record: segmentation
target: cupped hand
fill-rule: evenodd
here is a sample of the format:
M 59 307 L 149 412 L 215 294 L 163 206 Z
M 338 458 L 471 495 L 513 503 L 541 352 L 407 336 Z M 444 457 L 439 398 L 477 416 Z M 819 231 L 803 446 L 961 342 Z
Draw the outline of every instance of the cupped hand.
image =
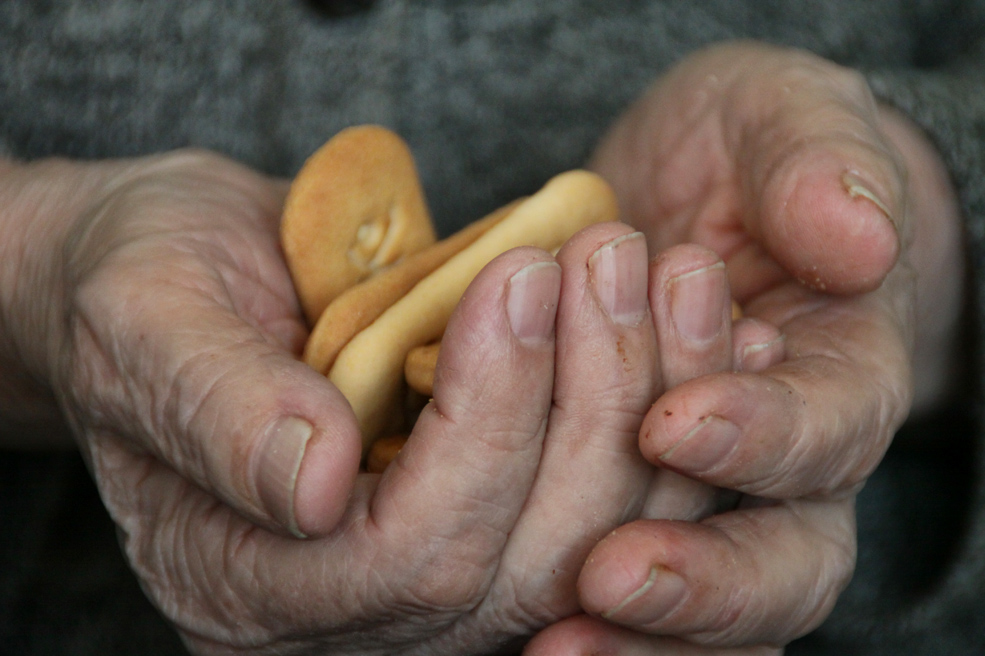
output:
M 93 459 L 96 478 L 124 535 L 127 554 L 150 597 L 178 627 L 189 646 L 198 653 L 286 652 L 373 653 L 485 653 L 520 643 L 533 632 L 579 610 L 575 584 L 586 555 L 607 532 L 641 512 L 652 470 L 636 446 L 639 427 L 657 389 L 653 327 L 647 304 L 647 253 L 642 235 L 614 223 L 580 233 L 556 257 L 530 248 L 511 251 L 493 262 L 470 286 L 445 334 L 431 403 L 426 407 L 403 451 L 383 475 L 359 475 L 337 526 L 320 536 L 301 540 L 259 528 L 153 455 L 129 448 L 105 449 Z
M 213 154 L 182 152 L 152 158 L 96 164 L 49 162 L 23 165 L 7 180 L 22 200 L 43 189 L 19 238 L 34 248 L 22 264 L 9 314 L 25 369 L 49 385 L 60 402 L 121 536 L 126 556 L 148 595 L 195 652 L 484 653 L 522 642 L 533 632 L 579 611 L 576 583 L 582 563 L 603 536 L 643 512 L 653 471 L 636 445 L 643 418 L 662 387 L 648 299 L 648 259 L 644 236 L 621 224 L 599 225 L 578 234 L 555 257 L 533 249 L 510 251 L 484 270 L 468 290 L 445 334 L 432 403 L 425 409 L 406 448 L 383 476 L 356 473 L 360 442 L 352 412 L 333 386 L 296 359 L 306 333 L 277 243 L 277 224 L 285 186 Z M 40 292 L 52 302 L 31 304 Z M 30 339 L 40 325 L 46 339 Z
M 30 252 L 49 255 L 47 288 L 31 291 L 49 298 L 49 315 L 36 318 L 48 340 L 26 338 L 39 379 L 49 381 L 94 471 L 121 449 L 156 459 L 259 524 L 292 532 L 322 532 L 336 523 L 351 488 L 359 457 L 358 434 L 346 401 L 326 381 L 296 360 L 306 334 L 278 245 L 277 228 L 286 186 L 205 151 L 183 151 L 163 156 L 88 164 L 48 161 L 26 165 L 17 173 L 39 189 L 46 180 L 51 189 L 78 187 L 76 201 L 61 209 L 73 218 L 68 222 L 41 207 L 37 224 L 48 226 L 60 249 L 38 240 Z M 22 284 L 41 284 L 46 277 L 24 275 Z M 35 306 L 20 311 L 30 318 Z
M 579 617 L 546 630 L 530 648 L 530 653 L 584 653 L 594 646 L 625 654 L 661 647 L 674 654 L 757 645 L 780 646 L 820 625 L 851 576 L 855 558 L 854 496 L 885 453 L 896 430 L 912 410 L 930 407 L 946 393 L 953 370 L 962 287 L 959 211 L 944 165 L 928 140 L 910 121 L 877 103 L 860 75 L 807 53 L 751 43 L 724 44 L 693 55 L 669 72 L 620 120 L 598 150 L 593 164 L 617 189 L 627 220 L 645 233 L 654 250 L 690 241 L 711 248 L 725 260 L 733 292 L 747 315 L 780 328 L 785 341 L 784 362 L 695 378 L 665 393 L 646 416 L 639 440 L 646 459 L 671 471 L 746 495 L 737 508 L 693 524 L 643 520 L 614 531 L 592 552 L 579 580 L 580 597 L 589 613 L 643 633 L 618 630 L 598 619 Z M 657 286 L 653 314 L 672 313 L 673 288 Z M 662 637 L 645 638 L 645 632 L 685 639 L 686 644 Z

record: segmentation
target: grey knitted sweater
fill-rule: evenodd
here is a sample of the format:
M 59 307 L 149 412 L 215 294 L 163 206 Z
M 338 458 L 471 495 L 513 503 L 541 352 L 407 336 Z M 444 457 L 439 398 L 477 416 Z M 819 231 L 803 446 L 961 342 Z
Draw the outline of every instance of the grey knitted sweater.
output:
M 444 232 L 540 185 L 553 174 L 580 165 L 606 127 L 649 82 L 690 51 L 715 41 L 742 37 L 798 46 L 865 71 L 878 93 L 922 124 L 942 151 L 958 188 L 967 222 L 968 253 L 974 280 L 985 276 L 985 0 L 707 0 L 595 0 L 379 0 L 365 9 L 341 16 L 340 7 L 367 4 L 292 0 L 5 0 L 0 3 L 0 152 L 24 159 L 58 154 L 86 158 L 144 154 L 189 145 L 213 148 L 267 172 L 290 176 L 316 147 L 345 125 L 373 122 L 390 126 L 406 138 L 415 152 L 436 221 Z M 788 653 L 971 654 L 985 650 L 985 471 L 979 456 L 978 390 L 984 373 L 976 357 L 970 357 L 967 395 L 930 419 L 903 428 L 924 439 L 897 442 L 859 499 L 860 556 L 856 578 L 823 628 L 791 647 Z M 0 650 L 8 654 L 182 654 L 174 634 L 143 598 L 119 554 L 108 520 L 77 456 L 0 454 Z M 969 344 L 982 344 L 985 285 L 972 285 Z

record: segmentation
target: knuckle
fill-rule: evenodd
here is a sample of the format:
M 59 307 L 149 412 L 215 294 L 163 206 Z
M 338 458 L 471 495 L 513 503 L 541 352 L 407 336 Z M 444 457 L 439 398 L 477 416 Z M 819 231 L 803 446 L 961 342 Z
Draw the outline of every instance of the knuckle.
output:
M 858 358 L 848 354 L 835 353 L 813 361 L 814 372 L 821 380 L 853 381 L 833 398 L 823 404 L 824 416 L 818 416 L 808 408 L 792 430 L 783 440 L 784 448 L 778 450 L 769 467 L 764 467 L 759 478 L 750 481 L 745 491 L 764 496 L 780 498 L 823 498 L 851 494 L 860 487 L 880 464 L 895 434 L 908 415 L 912 394 L 909 376 L 863 363 L 863 377 L 859 375 L 860 366 Z M 901 356 L 890 360 L 897 362 L 906 359 Z
M 417 615 L 424 613 L 440 622 L 442 617 L 450 619 L 471 611 L 477 607 L 488 590 L 488 574 L 480 564 L 471 562 L 468 558 L 448 558 L 446 552 L 437 557 L 415 557 L 415 566 L 403 571 L 416 572 L 413 582 L 398 580 L 397 585 L 389 581 L 392 597 L 402 600 L 398 605 L 410 614 Z
M 66 320 L 66 332 L 52 376 L 63 396 L 61 400 L 76 424 L 76 430 L 98 431 L 102 430 L 139 436 L 150 433 L 152 422 L 146 412 L 146 400 L 139 387 L 132 382 L 127 372 L 130 367 L 126 356 L 127 350 L 121 342 L 132 330 L 132 317 L 121 311 L 113 295 L 101 281 L 91 279 L 76 288 L 69 302 L 69 311 Z
M 749 640 L 749 635 L 753 627 L 759 624 L 766 611 L 762 602 L 753 595 L 749 586 L 736 586 L 728 594 L 717 615 L 711 623 L 711 630 L 699 636 L 699 641 L 706 644 L 724 645 L 735 644 L 743 644 Z
M 865 76 L 859 70 L 838 66 L 834 66 L 831 74 L 836 88 L 840 89 L 846 100 L 870 116 L 874 116 L 876 109 L 876 100 Z

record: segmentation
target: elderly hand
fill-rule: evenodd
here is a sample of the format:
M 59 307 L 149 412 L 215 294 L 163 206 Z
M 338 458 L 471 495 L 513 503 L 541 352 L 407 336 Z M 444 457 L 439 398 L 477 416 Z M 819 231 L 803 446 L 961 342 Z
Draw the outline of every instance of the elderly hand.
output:
M 352 411 L 333 385 L 297 360 L 306 332 L 278 245 L 277 227 L 285 186 L 219 157 L 202 152 L 180 152 L 152 158 L 91 164 L 48 161 L 10 167 L 3 178 L 5 246 L 21 255 L 2 271 L 0 299 L 8 340 L 2 354 L 56 397 L 91 468 L 104 503 L 120 529 L 125 554 L 149 596 L 197 654 L 287 651 L 483 653 L 521 642 L 542 627 L 580 611 L 575 585 L 586 556 L 608 532 L 646 512 L 654 469 L 638 451 L 638 432 L 674 358 L 658 363 L 655 328 L 647 291 L 651 276 L 644 236 L 621 224 L 597 225 L 578 234 L 555 256 L 529 248 L 512 251 L 495 260 L 472 284 L 445 332 L 432 403 L 424 411 L 407 446 L 383 476 L 356 473 L 361 444 Z M 723 326 L 728 317 L 728 295 L 723 287 L 703 309 Z M 710 361 L 730 360 L 731 334 L 718 334 Z M 663 258 L 671 268 L 715 255 L 682 251 Z
M 646 234 L 653 251 L 687 241 L 709 247 L 725 260 L 734 294 L 749 315 L 777 326 L 785 337 L 786 359 L 759 372 L 719 373 L 684 382 L 661 397 L 647 415 L 639 439 L 643 455 L 657 466 L 746 495 L 737 508 L 694 524 L 641 520 L 611 533 L 593 551 L 579 579 L 580 598 L 590 614 L 638 631 L 622 630 L 593 617 L 576 617 L 546 630 L 528 647 L 529 654 L 605 653 L 754 653 L 783 645 L 821 624 L 853 572 L 855 557 L 854 496 L 879 462 L 908 412 L 929 407 L 944 395 L 953 366 L 962 287 L 959 211 L 942 161 L 922 133 L 905 118 L 877 104 L 861 76 L 810 54 L 751 43 L 720 45 L 689 57 L 660 80 L 616 125 L 597 151 L 593 166 L 615 185 L 628 221 Z M 674 318 L 676 287 L 669 286 L 663 307 Z

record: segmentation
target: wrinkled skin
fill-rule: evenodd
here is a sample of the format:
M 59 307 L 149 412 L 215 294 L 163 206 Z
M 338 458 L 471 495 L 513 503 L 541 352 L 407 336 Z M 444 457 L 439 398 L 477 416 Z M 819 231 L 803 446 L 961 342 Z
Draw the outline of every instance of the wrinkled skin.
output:
M 579 617 L 546 630 L 528 649 L 529 654 L 620 653 L 705 653 L 693 647 L 643 633 L 675 635 L 708 648 L 760 643 L 780 646 L 820 624 L 855 568 L 854 496 L 881 459 L 907 413 L 928 410 L 948 392 L 954 370 L 963 276 L 959 210 L 944 165 L 924 135 L 905 118 L 877 104 L 861 76 L 808 54 L 750 43 L 721 45 L 691 56 L 659 81 L 616 125 L 600 146 L 592 165 L 615 185 L 627 220 L 647 234 L 653 252 L 686 241 L 713 249 L 726 261 L 733 293 L 749 315 L 779 327 L 785 339 L 786 359 L 755 374 L 733 373 L 698 377 L 668 391 L 647 414 L 640 435 L 640 450 L 651 463 L 748 495 L 736 511 L 712 516 L 695 525 L 643 520 L 613 531 L 592 553 L 578 581 L 582 603 L 590 613 L 639 631 L 619 631 L 596 619 Z M 667 570 L 683 578 L 685 593 L 661 591 L 659 582 Z
M 733 344 L 725 276 L 717 278 L 710 356 L 655 357 L 659 326 L 652 320 L 647 289 L 696 266 L 722 265 L 716 255 L 689 247 L 663 255 L 677 269 L 649 265 L 644 236 L 621 224 L 598 225 L 574 237 L 556 256 L 530 248 L 508 252 L 491 264 L 468 290 L 446 332 L 432 403 L 425 410 L 408 445 L 384 476 L 355 475 L 360 446 L 352 413 L 328 382 L 295 359 L 306 334 L 277 244 L 277 224 L 284 186 L 208 153 L 184 152 L 134 162 L 106 163 L 102 172 L 57 161 L 31 165 L 18 172 L 26 178 L 106 175 L 77 220 L 65 226 L 66 260 L 59 265 L 64 313 L 38 320 L 59 327 L 39 356 L 84 451 L 104 501 L 120 529 L 126 554 L 149 595 L 197 653 L 281 650 L 356 653 L 407 651 L 455 653 L 489 651 L 579 610 L 574 582 L 588 552 L 606 533 L 644 511 L 655 469 L 640 456 L 637 441 L 643 416 L 664 385 L 664 370 L 704 357 L 713 370 L 731 366 Z M 307 444 L 294 492 L 295 527 L 279 524 L 276 480 L 264 475 L 272 424 L 280 417 L 302 417 L 317 430 Z M 737 343 L 775 340 L 775 329 L 753 323 L 736 330 Z M 707 512 L 683 497 L 680 515 Z M 311 535 L 301 541 L 284 529 Z
M 194 152 L 88 165 L 51 161 L 8 168 L 3 180 L 4 242 L 16 257 L 0 273 L 4 359 L 20 367 L 24 396 L 51 394 L 65 414 L 121 536 L 126 555 L 148 594 L 196 653 L 483 653 L 514 645 L 547 626 L 526 649 L 540 653 L 768 653 L 823 621 L 854 565 L 853 494 L 878 462 L 911 405 L 913 363 L 939 367 L 917 399 L 928 405 L 943 389 L 961 279 L 939 264 L 957 262 L 956 212 L 939 160 L 911 125 L 874 105 L 858 77 L 809 56 L 745 44 L 697 54 L 668 74 L 604 141 L 593 163 L 617 188 L 629 223 L 596 226 L 576 235 L 555 257 L 533 249 L 513 250 L 492 262 L 472 284 L 447 329 L 433 395 L 405 451 L 383 476 L 356 474 L 360 445 L 354 416 L 335 388 L 296 359 L 306 333 L 276 240 L 285 186 L 212 154 Z M 714 486 L 748 494 L 735 510 L 712 515 Z M 846 189 L 844 171 L 851 170 L 888 211 Z M 749 317 L 729 329 L 729 293 L 741 300 Z

